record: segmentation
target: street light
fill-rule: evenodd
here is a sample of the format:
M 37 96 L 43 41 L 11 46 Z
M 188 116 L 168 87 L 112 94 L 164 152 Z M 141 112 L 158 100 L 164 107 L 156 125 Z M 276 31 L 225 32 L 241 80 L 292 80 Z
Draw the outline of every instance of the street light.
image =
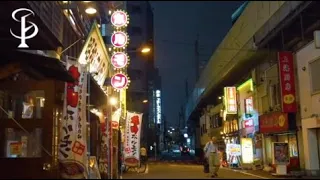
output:
M 147 103 L 149 101 L 147 100 L 143 100 L 143 103 Z
M 96 13 L 98 11 L 96 9 L 92 7 L 88 7 L 85 11 L 86 13 L 91 15 Z
M 115 97 L 111 97 L 109 103 L 111 104 L 109 105 L 115 106 L 118 102 L 116 98 Z
M 148 47 L 145 47 L 141 49 L 141 53 L 145 54 L 150 52 L 152 50 Z

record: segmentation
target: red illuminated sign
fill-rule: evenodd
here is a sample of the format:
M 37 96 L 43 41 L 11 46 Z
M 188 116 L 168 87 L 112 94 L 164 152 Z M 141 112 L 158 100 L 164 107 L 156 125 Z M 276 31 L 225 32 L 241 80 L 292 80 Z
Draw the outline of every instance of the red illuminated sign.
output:
M 128 79 L 126 75 L 119 73 L 117 74 L 115 74 L 111 79 L 111 84 L 113 87 L 114 88 L 120 90 L 127 87 L 128 83 Z
M 225 87 L 225 91 L 224 95 L 225 97 L 226 113 L 229 114 L 237 114 L 237 110 L 236 93 L 236 87 Z
M 249 119 L 244 120 L 244 127 L 246 128 L 255 126 L 254 125 L 253 118 L 252 120 L 251 118 Z
M 294 71 L 293 60 L 293 56 L 291 52 L 278 52 L 279 72 L 281 89 L 282 103 L 282 111 L 287 113 L 290 112 L 295 112 L 297 111 L 297 107 L 295 97 L 295 86 Z
M 128 23 L 128 17 L 126 13 L 122 11 L 116 11 L 112 14 L 111 19 L 111 23 L 115 26 L 119 28 L 127 25 Z
M 119 53 L 115 53 L 111 58 L 111 62 L 114 67 L 119 69 L 123 68 L 127 65 L 128 61 L 128 58 L 126 54 L 122 52 L 117 52 Z
M 128 41 L 128 37 L 127 37 L 126 33 L 118 31 L 119 32 L 116 32 L 112 35 L 111 40 L 111 42 L 113 46 L 118 48 L 122 48 L 126 46 Z
M 272 112 L 274 113 L 266 114 L 259 116 L 259 131 L 262 133 L 276 133 L 287 132 L 289 129 L 288 115 L 287 113 L 277 112 Z

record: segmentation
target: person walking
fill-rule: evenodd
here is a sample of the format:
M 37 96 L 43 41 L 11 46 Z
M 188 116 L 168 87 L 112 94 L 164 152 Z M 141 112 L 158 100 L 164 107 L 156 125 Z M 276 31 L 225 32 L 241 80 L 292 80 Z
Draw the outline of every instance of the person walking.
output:
M 217 141 L 216 137 L 212 137 L 210 141 L 206 143 L 205 147 L 204 148 L 205 157 L 207 161 L 209 164 L 209 170 L 212 178 L 216 177 L 219 175 L 217 174 L 220 166 L 220 161 L 218 151 Z

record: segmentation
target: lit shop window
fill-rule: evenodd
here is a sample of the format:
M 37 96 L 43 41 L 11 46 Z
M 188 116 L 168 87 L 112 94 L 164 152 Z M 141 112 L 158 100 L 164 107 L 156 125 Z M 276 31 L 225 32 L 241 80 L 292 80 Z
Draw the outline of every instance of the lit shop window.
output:
M 8 114 L 7 118 L 24 119 L 41 119 L 43 115 L 43 110 L 45 103 L 45 95 L 44 91 L 40 90 L 38 91 L 30 91 L 24 94 L 7 93 L 5 97 L 7 103 L 3 105 Z
M 8 158 L 28 158 L 41 157 L 42 155 L 41 143 L 42 139 L 41 140 L 42 134 L 42 130 L 41 128 L 37 128 L 35 129 L 29 134 L 23 130 L 10 128 L 6 128 L 5 131 L 6 140 L 5 143 L 5 157 Z

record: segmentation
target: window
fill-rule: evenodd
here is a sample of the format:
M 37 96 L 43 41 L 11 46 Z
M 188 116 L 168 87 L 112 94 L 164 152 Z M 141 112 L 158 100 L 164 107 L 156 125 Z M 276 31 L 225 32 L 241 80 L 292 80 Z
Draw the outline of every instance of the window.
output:
M 4 102 L 2 107 L 7 111 L 9 115 L 8 114 L 7 118 L 24 119 L 41 119 L 43 115 L 43 110 L 45 102 L 45 95 L 44 91 L 40 90 L 36 91 L 30 91 L 24 94 L 17 94 L 5 92 L 5 96 L 3 97 L 4 101 L 2 102 Z
M 142 13 L 141 7 L 138 5 L 130 5 L 127 7 L 129 14 L 138 14 Z
M 42 155 L 42 150 L 41 146 L 42 138 L 41 140 L 42 134 L 42 130 L 41 128 L 37 128 L 35 129 L 29 134 L 20 129 L 6 128 L 5 131 L 5 139 L 6 137 L 5 146 L 5 157 L 8 158 L 22 158 L 41 157 Z
M 310 68 L 311 85 L 311 90 L 312 88 L 311 92 L 314 93 L 320 92 L 320 82 L 318 78 L 320 77 L 320 70 L 319 72 L 320 66 L 320 59 L 317 59 L 317 60 L 310 62 L 309 66 Z
M 281 99 L 280 95 L 281 97 L 280 92 L 280 84 L 278 83 L 276 84 L 270 85 L 270 107 L 274 107 L 280 104 L 281 100 L 279 99 Z
M 139 27 L 129 27 L 128 30 L 128 34 L 131 36 L 141 36 L 142 34 L 142 29 Z

